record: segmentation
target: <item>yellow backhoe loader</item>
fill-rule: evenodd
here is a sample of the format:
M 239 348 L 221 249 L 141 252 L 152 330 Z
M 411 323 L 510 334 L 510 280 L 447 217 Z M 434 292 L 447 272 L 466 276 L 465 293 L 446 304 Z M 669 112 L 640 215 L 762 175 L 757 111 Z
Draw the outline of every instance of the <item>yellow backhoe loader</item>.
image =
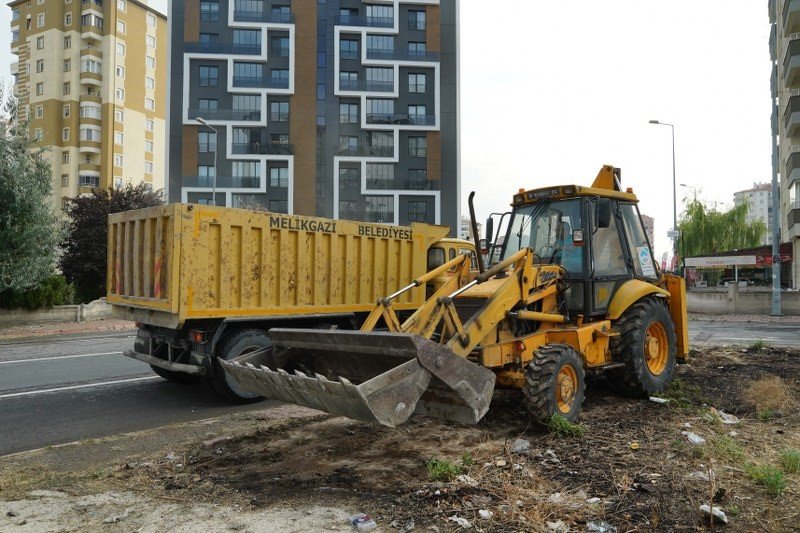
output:
M 477 273 L 470 268 L 469 255 L 460 255 L 380 301 L 358 331 L 279 329 L 269 330 L 276 348 L 222 363 L 226 371 L 243 389 L 272 398 L 391 427 L 403 423 L 414 413 L 474 424 L 487 413 L 495 387 L 522 390 L 521 398 L 534 421 L 545 421 L 555 413 L 576 421 L 583 401 L 585 372 L 605 371 L 618 389 L 627 395 L 646 396 L 662 391 L 672 379 L 677 360 L 688 360 L 685 284 L 680 277 L 659 272 L 639 215 L 636 195 L 621 188 L 619 169 L 604 165 L 591 187 L 568 185 L 521 191 L 513 197 L 512 212 L 499 248 L 498 263 Z M 391 305 L 399 296 L 449 271 L 455 274 L 402 323 Z M 493 224 L 487 221 L 487 234 L 492 237 Z M 470 197 L 473 226 L 475 218 Z

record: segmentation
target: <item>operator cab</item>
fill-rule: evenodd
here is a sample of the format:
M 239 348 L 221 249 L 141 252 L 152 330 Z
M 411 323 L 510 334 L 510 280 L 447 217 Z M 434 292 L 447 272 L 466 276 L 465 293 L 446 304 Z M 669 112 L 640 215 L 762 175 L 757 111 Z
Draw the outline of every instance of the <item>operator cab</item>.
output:
M 588 317 L 605 315 L 616 291 L 626 281 L 637 278 L 653 282 L 660 277 L 637 206 L 638 201 L 632 192 L 619 192 L 618 169 L 612 169 L 618 173 L 613 176 L 614 189 L 608 190 L 598 187 L 599 176 L 592 188 L 573 186 L 557 187 L 521 192 L 515 196 L 508 227 L 501 246 L 497 246 L 501 260 L 509 257 L 522 248 L 529 247 L 535 252 L 538 261 L 544 264 L 557 264 L 563 267 L 565 280 L 568 287 L 563 296 L 568 311 L 572 314 L 582 314 Z M 492 224 L 487 223 L 487 229 L 491 231 Z

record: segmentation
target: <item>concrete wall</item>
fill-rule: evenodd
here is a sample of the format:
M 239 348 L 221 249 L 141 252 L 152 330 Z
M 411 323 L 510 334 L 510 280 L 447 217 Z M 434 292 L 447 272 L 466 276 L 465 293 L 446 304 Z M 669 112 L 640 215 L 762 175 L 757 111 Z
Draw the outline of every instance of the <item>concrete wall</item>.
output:
M 0 326 L 13 326 L 37 323 L 80 322 L 112 318 L 111 306 L 105 302 L 105 297 L 87 304 L 56 306 L 54 308 L 34 311 L 22 310 L 0 310 Z
M 687 304 L 689 313 L 728 314 L 757 314 L 770 315 L 772 308 L 772 295 L 770 289 L 760 289 L 742 288 L 734 285 L 726 288 L 694 289 L 687 292 Z M 788 291 L 781 291 L 781 307 L 783 315 L 800 315 L 800 292 Z

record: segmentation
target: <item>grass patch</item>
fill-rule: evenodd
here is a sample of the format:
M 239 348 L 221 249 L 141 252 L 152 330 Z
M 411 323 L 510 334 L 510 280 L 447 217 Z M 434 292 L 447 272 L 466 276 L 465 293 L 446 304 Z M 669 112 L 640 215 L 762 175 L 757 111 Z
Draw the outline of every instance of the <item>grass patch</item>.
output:
M 758 419 L 762 421 L 769 421 L 774 419 L 776 415 L 775 411 L 771 408 L 765 408 L 763 409 L 759 409 L 756 414 Z
M 679 378 L 675 378 L 670 384 L 667 389 L 655 396 L 662 398 L 669 399 L 671 404 L 676 405 L 682 408 L 687 408 L 697 404 L 702 403 L 702 399 L 701 388 L 696 385 L 692 385 Z
M 762 420 L 770 420 L 774 418 L 778 412 L 792 405 L 792 397 L 789 388 L 784 380 L 778 376 L 774 375 L 769 375 L 752 381 L 745 391 L 743 398 L 746 403 L 755 407 L 758 418 Z
M 474 460 L 471 454 L 469 453 L 464 453 L 462 456 L 461 460 L 462 464 L 465 468 L 469 468 L 470 467 L 474 464 Z
M 780 461 L 782 468 L 788 473 L 796 473 L 800 472 L 800 450 L 794 449 L 786 449 L 781 452 Z
M 552 433 L 560 437 L 579 437 L 583 436 L 586 430 L 585 426 L 578 424 L 574 424 L 561 415 L 557 414 L 553 414 L 547 422 L 547 426 Z
M 748 349 L 754 351 L 759 351 L 770 347 L 770 344 L 766 341 L 762 339 L 758 339 L 751 343 L 748 347 Z
M 757 483 L 765 487 L 768 492 L 779 497 L 784 491 L 786 487 L 786 482 L 784 472 L 780 468 L 769 465 L 761 465 L 745 464 L 745 470 L 747 475 Z
M 711 453 L 715 458 L 737 464 L 743 462 L 745 458 L 745 453 L 743 448 L 732 438 L 726 435 L 714 438 L 711 444 Z
M 460 475 L 464 473 L 466 469 L 462 466 L 450 461 L 433 458 L 425 463 L 428 470 L 429 480 L 434 481 L 449 482 L 454 480 Z

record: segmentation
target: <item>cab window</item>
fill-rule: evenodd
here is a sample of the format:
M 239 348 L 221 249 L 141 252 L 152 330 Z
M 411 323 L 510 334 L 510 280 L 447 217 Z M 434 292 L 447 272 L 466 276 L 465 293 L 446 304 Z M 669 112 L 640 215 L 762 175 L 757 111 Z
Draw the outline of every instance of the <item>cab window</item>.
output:
M 623 223 L 630 251 L 636 277 L 657 278 L 657 273 L 651 251 L 642 223 L 635 205 L 631 204 L 622 204 L 621 208 Z
M 428 250 L 427 261 L 427 265 L 428 271 L 432 271 L 442 265 L 446 262 L 445 257 L 445 250 L 441 248 L 431 248 Z

